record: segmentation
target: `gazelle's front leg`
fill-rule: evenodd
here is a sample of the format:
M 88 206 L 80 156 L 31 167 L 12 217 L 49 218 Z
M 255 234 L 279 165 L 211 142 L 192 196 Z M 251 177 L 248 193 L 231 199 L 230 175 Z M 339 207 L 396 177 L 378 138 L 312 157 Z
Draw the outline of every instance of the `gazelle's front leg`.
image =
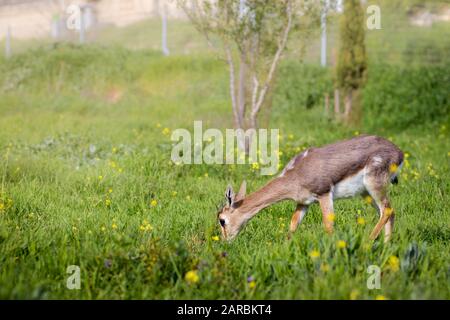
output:
M 298 204 L 295 211 L 292 216 L 290 226 L 290 234 L 294 233 L 299 225 L 303 219 L 307 211 L 308 207 L 304 205 L 300 204 Z
M 333 200 L 332 193 L 328 193 L 319 197 L 319 202 L 322 213 L 324 226 L 327 233 L 333 233 L 334 217 Z

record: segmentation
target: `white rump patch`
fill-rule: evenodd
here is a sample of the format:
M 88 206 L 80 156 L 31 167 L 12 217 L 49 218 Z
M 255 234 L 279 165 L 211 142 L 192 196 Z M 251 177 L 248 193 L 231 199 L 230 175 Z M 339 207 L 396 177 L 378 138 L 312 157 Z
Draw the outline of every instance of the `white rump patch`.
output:
M 366 190 L 364 185 L 364 181 L 365 169 L 362 169 L 355 174 L 342 180 L 334 186 L 333 193 L 333 198 L 335 199 L 352 197 L 361 193 Z

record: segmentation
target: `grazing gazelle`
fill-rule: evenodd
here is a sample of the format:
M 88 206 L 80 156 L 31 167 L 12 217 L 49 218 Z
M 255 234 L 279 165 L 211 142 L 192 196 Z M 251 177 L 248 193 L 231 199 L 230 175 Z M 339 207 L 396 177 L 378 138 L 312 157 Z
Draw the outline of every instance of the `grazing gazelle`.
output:
M 370 236 L 372 240 L 377 238 L 383 226 L 385 226 L 385 241 L 389 240 L 392 232 L 394 220 L 394 213 L 387 196 L 387 189 L 390 183 L 397 183 L 397 174 L 403 163 L 403 153 L 399 148 L 389 141 L 377 136 L 359 136 L 352 139 L 335 143 L 318 148 L 310 148 L 296 156 L 290 161 L 278 177 L 274 178 L 258 191 L 246 196 L 246 181 L 242 183 L 239 192 L 235 195 L 231 187 L 228 187 L 225 194 L 227 203 L 218 213 L 218 218 L 224 238 L 229 240 L 234 238 L 245 224 L 260 211 L 266 207 L 279 201 L 288 199 L 293 200 L 297 203 L 297 207 L 292 217 L 290 225 L 290 233 L 294 232 L 304 217 L 310 204 L 318 201 L 323 214 L 323 222 L 327 233 L 332 233 L 334 216 L 333 199 L 353 197 L 360 194 L 372 197 L 379 210 L 380 218 Z

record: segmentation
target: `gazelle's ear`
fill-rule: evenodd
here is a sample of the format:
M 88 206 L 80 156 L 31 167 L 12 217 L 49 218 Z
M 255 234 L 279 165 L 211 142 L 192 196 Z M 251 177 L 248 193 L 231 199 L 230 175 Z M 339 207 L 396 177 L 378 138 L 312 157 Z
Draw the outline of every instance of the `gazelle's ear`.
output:
M 231 185 L 228 185 L 227 190 L 226 188 L 225 196 L 227 200 L 227 203 L 230 207 L 232 203 L 233 203 L 234 199 L 235 196 Z
M 246 181 L 244 180 L 241 185 L 240 189 L 234 200 L 236 202 L 238 202 L 244 199 L 246 194 Z

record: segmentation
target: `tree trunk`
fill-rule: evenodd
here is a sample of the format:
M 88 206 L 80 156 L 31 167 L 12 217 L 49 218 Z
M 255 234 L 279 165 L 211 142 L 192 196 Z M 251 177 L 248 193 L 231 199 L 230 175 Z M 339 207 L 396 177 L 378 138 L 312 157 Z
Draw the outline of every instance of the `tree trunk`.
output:
M 247 66 L 245 60 L 245 56 L 242 54 L 240 58 L 239 71 L 239 75 L 237 93 L 237 106 L 238 110 L 237 110 L 239 118 L 239 122 L 240 122 L 242 127 L 244 127 L 245 118 L 246 100 L 246 82 L 247 78 L 246 74 Z
M 340 94 L 339 89 L 335 89 L 334 94 L 334 111 L 336 119 L 340 119 Z
M 353 90 L 351 96 L 351 111 L 349 115 L 349 124 L 351 124 L 354 126 L 360 126 L 361 123 L 363 110 L 362 111 L 361 93 L 361 89 L 356 89 L 358 90 Z
M 326 92 L 324 96 L 325 110 L 325 116 L 328 117 L 329 117 L 329 94 L 327 93 Z
M 345 104 L 344 119 L 347 124 L 350 123 L 350 119 L 352 115 L 353 97 L 353 91 L 351 88 L 347 93 L 345 97 Z

